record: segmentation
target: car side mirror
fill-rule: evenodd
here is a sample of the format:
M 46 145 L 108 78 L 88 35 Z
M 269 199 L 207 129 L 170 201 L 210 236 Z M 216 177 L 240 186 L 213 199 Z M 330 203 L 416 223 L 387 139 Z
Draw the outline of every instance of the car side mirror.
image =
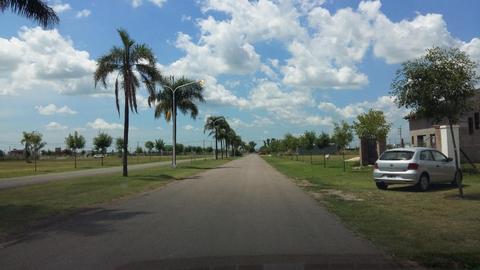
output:
M 449 162 L 453 161 L 453 158 L 449 157 L 448 156 L 445 160 L 445 162 Z

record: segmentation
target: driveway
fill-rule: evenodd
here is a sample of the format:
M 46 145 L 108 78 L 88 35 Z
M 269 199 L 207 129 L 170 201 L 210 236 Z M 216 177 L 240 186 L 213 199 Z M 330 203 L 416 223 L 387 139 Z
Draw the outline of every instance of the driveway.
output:
M 256 155 L 250 155 L 197 175 L 190 179 L 174 182 L 159 190 L 141 195 L 78 215 L 60 224 L 52 226 L 19 242 L 0 249 L 0 264 L 2 269 L 280 269 L 392 269 L 396 268 L 389 257 L 366 241 L 356 236 L 342 225 L 337 218 L 326 211 L 322 206 Z

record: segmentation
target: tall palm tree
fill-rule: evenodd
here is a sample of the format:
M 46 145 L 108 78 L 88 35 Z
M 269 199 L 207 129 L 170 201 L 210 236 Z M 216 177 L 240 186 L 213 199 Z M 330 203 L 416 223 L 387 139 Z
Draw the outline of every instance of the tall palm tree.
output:
M 228 133 L 230 130 L 231 129 L 230 126 L 227 121 L 222 121 L 224 122 L 221 122 L 218 128 L 218 132 L 217 135 L 220 141 L 221 154 L 222 160 L 224 156 L 224 150 L 223 146 L 225 145 L 225 156 L 228 157 L 227 143 Z
M 162 91 L 160 91 L 156 94 L 154 99 L 156 103 L 155 112 L 155 118 L 159 118 L 163 115 L 166 121 L 168 122 L 173 119 L 173 135 L 172 142 L 174 149 L 172 159 L 172 164 L 175 168 L 176 164 L 175 150 L 176 144 L 176 120 L 177 110 L 180 110 L 184 115 L 190 113 L 191 118 L 196 119 L 199 111 L 196 102 L 205 102 L 203 94 L 203 81 L 196 81 L 183 77 L 176 80 L 174 76 L 163 77 L 159 80 Z
M 0 0 L 0 11 L 3 12 L 7 9 L 9 9 L 13 12 L 25 17 L 33 20 L 37 22 L 44 27 L 52 26 L 58 23 L 59 19 L 54 10 L 50 7 L 43 1 L 39 0 Z
M 219 136 L 218 132 L 219 128 L 222 123 L 220 122 L 226 122 L 226 121 L 225 117 L 221 116 L 209 116 L 206 121 L 204 128 L 204 133 L 208 130 L 210 131 L 208 135 L 211 136 L 213 135 L 215 139 L 215 158 L 218 159 L 218 142 Z
M 150 105 L 155 95 L 155 83 L 160 80 L 161 76 L 155 65 L 156 60 L 152 51 L 146 44 L 137 44 L 128 34 L 125 30 L 119 29 L 118 32 L 122 41 L 122 47 L 113 46 L 107 54 L 100 57 L 97 61 L 97 68 L 94 75 L 95 88 L 100 81 L 106 89 L 107 85 L 107 79 L 111 74 L 115 81 L 115 86 L 116 109 L 120 116 L 119 93 L 119 78 L 124 94 L 124 138 L 122 159 L 123 165 L 123 176 L 128 176 L 128 150 L 129 110 L 137 113 L 136 91 L 140 86 L 140 81 L 144 84 L 149 94 L 148 104 Z

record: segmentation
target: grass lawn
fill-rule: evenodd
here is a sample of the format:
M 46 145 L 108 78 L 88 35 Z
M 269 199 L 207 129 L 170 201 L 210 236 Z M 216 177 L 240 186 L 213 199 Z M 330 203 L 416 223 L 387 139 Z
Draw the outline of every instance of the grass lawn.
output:
M 113 175 L 104 175 L 96 177 L 79 178 L 68 180 L 4 190 L 0 191 L 0 240 L 10 239 L 28 231 L 31 227 L 42 226 L 56 220 L 77 212 L 83 209 L 141 192 L 157 188 L 173 180 L 187 177 L 228 162 L 228 159 L 222 160 L 201 160 L 191 163 L 178 164 L 177 170 L 168 166 L 140 171 L 131 171 L 129 177 L 125 178 L 117 174 Z
M 87 158 L 83 157 L 77 159 L 77 169 L 74 168 L 74 159 L 71 157 L 66 157 L 61 159 L 46 159 L 37 161 L 37 172 L 34 172 L 34 164 L 25 162 L 24 160 L 20 160 L 0 161 L 0 182 L 2 177 L 4 178 L 31 175 L 78 170 L 84 169 L 101 168 L 101 160 L 90 157 Z M 129 156 L 129 164 L 133 165 L 143 163 L 163 161 L 167 161 L 171 160 L 171 156 Z M 121 166 L 122 164 L 121 158 L 117 156 L 108 156 L 104 158 L 104 167 Z M 187 155 L 177 155 L 177 160 L 185 159 L 189 159 L 193 156 Z M 197 154 L 196 158 L 203 157 L 198 155 Z
M 344 221 L 348 227 L 364 236 L 397 257 L 416 261 L 425 266 L 446 269 L 480 269 L 480 175 L 464 174 L 465 194 L 465 199 L 461 200 L 457 196 L 458 190 L 447 185 L 435 185 L 427 192 L 417 192 L 415 188 L 403 186 L 390 186 L 388 190 L 384 191 L 377 190 L 371 177 L 372 168 L 354 169 L 349 165 L 344 173 L 341 157 L 335 156 L 327 164 L 327 168 L 323 168 L 323 164 L 310 165 L 309 157 L 305 157 L 305 161 L 297 161 L 286 158 L 270 157 L 264 157 L 266 161 L 283 173 L 290 177 Z

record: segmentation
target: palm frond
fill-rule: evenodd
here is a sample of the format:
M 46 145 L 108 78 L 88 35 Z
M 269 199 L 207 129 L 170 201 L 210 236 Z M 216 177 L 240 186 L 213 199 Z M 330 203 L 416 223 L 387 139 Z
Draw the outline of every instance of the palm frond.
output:
M 4 12 L 8 8 L 13 12 L 32 20 L 37 21 L 41 26 L 45 27 L 50 27 L 58 24 L 59 20 L 58 16 L 52 8 L 47 5 L 44 1 L 38 0 L 0 0 L 0 11 Z

